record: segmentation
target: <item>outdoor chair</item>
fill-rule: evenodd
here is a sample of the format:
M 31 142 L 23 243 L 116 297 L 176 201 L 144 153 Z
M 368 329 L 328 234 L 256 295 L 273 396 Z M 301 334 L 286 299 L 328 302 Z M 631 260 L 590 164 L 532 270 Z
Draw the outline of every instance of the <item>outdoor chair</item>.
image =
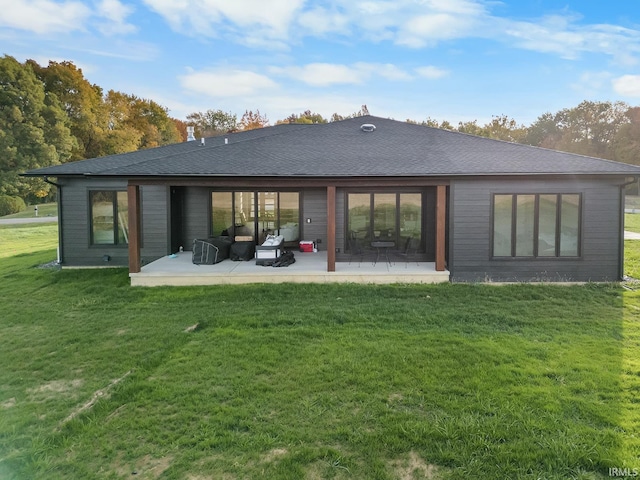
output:
M 404 249 L 395 253 L 396 256 L 405 259 L 405 269 L 409 261 L 417 261 L 417 254 L 419 246 L 419 242 L 417 238 L 411 236 L 406 239 Z
M 359 257 L 359 263 L 363 261 L 365 256 L 371 256 L 375 255 L 375 251 L 370 249 L 366 248 L 355 235 L 351 234 L 349 240 L 349 248 L 350 252 L 349 263 L 350 265 L 354 257 Z

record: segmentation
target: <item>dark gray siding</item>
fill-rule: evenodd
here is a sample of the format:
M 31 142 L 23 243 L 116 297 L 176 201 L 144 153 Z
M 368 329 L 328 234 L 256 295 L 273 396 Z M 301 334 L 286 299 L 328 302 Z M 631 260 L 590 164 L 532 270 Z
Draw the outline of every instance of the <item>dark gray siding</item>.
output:
M 128 265 L 128 247 L 124 245 L 120 246 L 100 245 L 90 246 L 90 217 L 89 194 L 90 190 L 114 190 L 119 189 L 126 190 L 127 181 L 113 181 L 105 180 L 89 181 L 82 179 L 73 179 L 61 178 L 58 183 L 62 186 L 61 220 L 59 226 L 62 233 L 61 257 L 63 266 L 110 266 L 119 265 L 124 266 Z M 103 259 L 106 254 L 110 257 L 110 261 L 106 263 Z
M 326 250 L 327 238 L 327 196 L 325 188 L 304 189 L 301 194 L 302 198 L 302 210 L 301 215 L 302 219 L 301 240 L 314 241 L 321 240 L 317 246 L 319 250 Z M 307 219 L 311 219 L 311 223 L 307 223 Z
M 127 181 L 94 180 L 61 178 L 58 183 L 62 185 L 62 198 L 60 227 L 62 241 L 61 252 L 62 266 L 128 266 L 128 245 L 111 246 L 107 245 L 90 245 L 90 215 L 89 192 L 97 190 L 126 190 Z M 167 254 L 167 201 L 166 186 L 142 186 L 141 190 L 142 224 L 142 241 L 141 256 L 143 264 L 148 263 Z M 110 257 L 109 263 L 102 260 L 106 254 Z
M 482 179 L 478 180 L 456 180 L 451 182 L 449 213 L 450 228 L 449 235 L 449 267 L 452 281 L 614 281 L 619 279 L 621 225 L 620 220 L 620 186 L 611 180 L 551 180 L 547 179 L 533 180 Z M 493 193 L 582 193 L 582 254 L 581 258 L 537 259 L 491 259 L 491 202 Z
M 183 216 L 183 234 L 182 243 L 185 250 L 191 250 L 194 239 L 205 239 L 211 236 L 210 230 L 211 226 L 210 217 L 211 189 L 207 187 L 189 187 L 185 189 Z
M 140 186 L 142 221 L 142 240 L 141 255 L 142 263 L 146 264 L 170 253 L 168 243 L 168 187 L 160 185 L 156 186 Z

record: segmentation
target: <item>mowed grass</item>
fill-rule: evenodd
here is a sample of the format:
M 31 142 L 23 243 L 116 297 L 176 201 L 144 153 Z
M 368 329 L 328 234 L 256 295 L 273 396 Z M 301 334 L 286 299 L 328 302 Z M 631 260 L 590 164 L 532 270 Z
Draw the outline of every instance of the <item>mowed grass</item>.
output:
M 265 285 L 131 289 L 125 269 L 63 270 L 35 268 L 56 258 L 54 250 L 32 247 L 30 252 L 1 258 L 0 371 L 0 479 L 253 479 L 383 479 L 454 478 L 521 479 L 610 478 L 611 468 L 640 468 L 640 293 L 614 285 L 555 286 L 545 285 L 391 285 Z M 3 246 L 8 231 L 1 229 L 0 242 Z
M 57 207 L 57 203 L 47 203 L 43 204 L 38 204 L 38 217 L 54 216 L 58 215 Z M 8 219 L 15 218 L 29 218 L 36 217 L 35 212 L 35 205 L 30 205 L 24 210 L 20 212 L 13 214 L 1 217 L 0 218 Z

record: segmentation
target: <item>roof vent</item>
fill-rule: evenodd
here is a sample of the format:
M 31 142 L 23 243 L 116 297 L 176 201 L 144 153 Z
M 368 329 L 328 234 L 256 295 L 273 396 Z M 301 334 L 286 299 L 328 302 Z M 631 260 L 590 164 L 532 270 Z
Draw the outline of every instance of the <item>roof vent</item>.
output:
M 193 126 L 188 126 L 186 127 L 187 133 L 187 141 L 192 141 L 196 140 L 194 133 L 195 127 Z
M 371 124 L 362 124 L 360 127 L 361 131 L 366 132 L 371 132 L 375 131 L 376 128 L 375 125 Z

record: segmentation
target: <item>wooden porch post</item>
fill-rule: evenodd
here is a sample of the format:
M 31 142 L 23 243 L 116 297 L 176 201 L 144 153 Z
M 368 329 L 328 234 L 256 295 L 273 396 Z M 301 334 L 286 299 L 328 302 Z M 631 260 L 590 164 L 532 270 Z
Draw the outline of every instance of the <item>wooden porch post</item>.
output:
M 336 190 L 336 186 L 327 186 L 327 272 L 335 272 L 336 254 Z
M 436 271 L 445 271 L 445 242 L 446 237 L 445 233 L 446 227 L 446 185 L 437 185 L 436 208 L 436 230 L 435 253 L 435 267 Z
M 128 208 L 128 214 L 129 242 L 128 246 L 129 260 L 129 273 L 138 273 L 141 269 L 140 242 L 140 217 L 139 186 L 130 184 L 127 188 Z

